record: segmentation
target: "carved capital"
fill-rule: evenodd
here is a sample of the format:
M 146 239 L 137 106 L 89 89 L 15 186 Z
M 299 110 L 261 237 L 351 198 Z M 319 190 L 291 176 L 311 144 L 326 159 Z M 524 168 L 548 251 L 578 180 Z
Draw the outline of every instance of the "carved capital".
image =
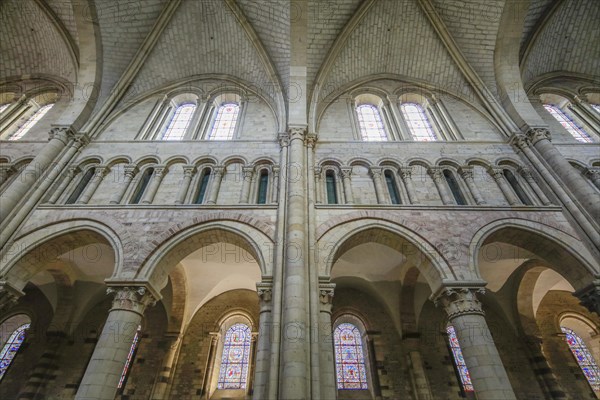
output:
M 307 132 L 307 127 L 305 126 L 289 126 L 288 129 L 288 133 L 290 141 L 292 141 L 297 139 L 305 141 L 303 140 L 305 139 Z
M 310 133 L 306 135 L 305 142 L 306 146 L 310 148 L 314 148 L 317 142 L 318 138 L 318 136 L 314 133 Z
M 196 171 L 196 166 L 192 165 L 184 165 L 183 167 L 184 177 L 189 178 L 191 178 L 194 174 Z
M 104 165 L 100 165 L 100 166 L 95 167 L 95 177 L 102 179 L 103 178 L 110 172 L 110 168 L 109 167 Z
M 289 137 L 288 133 L 281 133 L 278 135 L 278 139 L 280 147 L 288 147 L 289 145 L 290 139 L 290 135 Z
M 580 301 L 583 306 L 587 308 L 590 312 L 594 312 L 600 316 L 600 279 L 597 279 L 589 285 L 575 292 L 574 294 Z
M 600 180 L 600 167 L 589 167 L 584 170 L 585 176 L 594 181 Z
M 272 299 L 272 284 L 270 283 L 259 282 L 256 285 L 258 295 L 261 302 L 262 303 L 270 303 Z
M 525 148 L 529 147 L 530 143 L 530 142 L 527 136 L 519 132 L 514 134 L 513 135 L 510 140 L 510 144 L 515 145 L 518 149 L 522 150 Z
M 534 181 L 533 175 L 532 174 L 529 168 L 523 167 L 519 167 L 518 171 L 526 180 L 526 181 L 530 182 Z
M 144 286 L 124 286 L 122 287 L 111 287 L 107 288 L 107 295 L 114 294 L 111 310 L 125 310 L 135 312 L 142 315 L 148 305 L 154 305 L 157 301 Z
M 274 166 L 272 167 L 273 179 L 275 180 L 279 177 L 280 173 L 280 169 L 281 170 L 279 166 Z
M 7 174 L 11 173 L 15 171 L 15 169 L 13 165 L 9 163 L 0 163 L 0 172 L 6 174 Z
M 67 173 L 68 177 L 72 179 L 74 177 L 78 174 L 81 170 L 79 166 L 71 166 L 70 168 L 69 166 Z
M 132 164 L 128 164 L 124 166 L 124 171 L 125 177 L 132 179 L 138 171 L 137 165 Z
M 490 174 L 496 181 L 501 180 L 505 179 L 504 175 L 503 170 L 502 168 L 494 167 L 490 167 L 488 170 Z
M 224 175 L 225 171 L 225 167 L 223 166 L 216 166 L 212 168 L 212 170 L 216 177 L 220 178 Z
M 254 167 L 250 166 L 244 166 L 242 169 L 242 173 L 243 177 L 245 180 L 249 180 L 253 177 L 254 171 Z
M 432 178 L 434 181 L 439 182 L 443 180 L 443 169 L 440 167 L 429 167 L 428 169 L 428 173 Z
M 75 137 L 76 131 L 69 125 L 53 125 L 49 133 L 49 141 L 55 139 L 60 140 L 66 145 L 70 139 Z
M 351 177 L 352 171 L 352 167 L 341 167 L 340 169 L 341 175 L 343 179 L 348 179 Z
M 381 178 L 383 172 L 383 168 L 381 167 L 373 167 L 373 166 L 369 168 L 369 171 L 372 177 L 377 179 Z
M 20 297 L 24 296 L 24 292 L 16 288 L 6 281 L 2 280 L 0 283 L 0 313 L 8 310 L 16 305 Z
M 455 288 L 451 287 L 447 287 L 440 293 L 434 301 L 437 306 L 443 306 L 450 320 L 463 315 L 485 315 L 481 304 L 475 295 L 478 293 L 482 294 L 486 291 L 483 287 L 477 288 L 469 288 L 461 287 Z
M 335 287 L 336 285 L 332 283 L 320 283 L 319 286 L 319 299 L 321 304 L 326 305 L 332 305 L 334 294 Z
M 462 178 L 466 180 L 470 180 L 473 179 L 474 169 L 472 166 L 461 166 L 458 170 L 459 174 L 460 173 Z
M 154 168 L 154 176 L 158 178 L 162 178 L 168 171 L 168 167 L 165 165 L 156 165 Z
M 410 180 L 412 176 L 412 171 L 413 173 L 412 167 L 400 167 L 399 170 L 400 175 L 403 180 Z
M 535 145 L 538 142 L 542 140 L 546 140 L 551 141 L 551 135 L 548 129 L 546 128 L 538 128 L 534 127 L 527 130 L 526 134 L 527 136 L 531 142 L 531 143 Z

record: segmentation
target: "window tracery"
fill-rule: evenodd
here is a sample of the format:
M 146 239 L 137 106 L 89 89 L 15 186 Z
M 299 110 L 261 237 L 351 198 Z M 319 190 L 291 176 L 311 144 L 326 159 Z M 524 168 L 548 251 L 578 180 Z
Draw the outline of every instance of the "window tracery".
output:
M 227 330 L 224 341 L 218 380 L 217 389 L 246 389 L 249 369 L 250 352 L 252 339 L 251 331 L 248 325 L 241 323 L 236 323 Z
M 353 390 L 368 389 L 367 374 L 365 358 L 362 342 L 362 336 L 358 328 L 352 323 L 345 322 L 338 325 L 334 331 L 334 342 L 337 386 L 338 390 Z
M 582 338 L 569 328 L 561 326 L 561 330 L 566 336 L 566 341 L 572 353 L 590 385 L 594 391 L 600 391 L 600 369 L 597 364 Z
M 16 329 L 12 333 L 5 344 L 0 353 L 0 380 L 2 379 L 13 361 L 16 355 L 25 339 L 26 335 L 26 331 L 30 328 L 30 323 L 26 323 L 21 325 Z

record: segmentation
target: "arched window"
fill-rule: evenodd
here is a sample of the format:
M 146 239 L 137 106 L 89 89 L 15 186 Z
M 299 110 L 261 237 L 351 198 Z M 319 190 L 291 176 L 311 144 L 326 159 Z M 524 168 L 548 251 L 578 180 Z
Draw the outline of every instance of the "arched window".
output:
M 600 370 L 594 358 L 588 349 L 584 341 L 573 330 L 561 326 L 561 330 L 566 336 L 566 340 L 569 347 L 579 366 L 583 372 L 592 389 L 597 392 L 600 391 Z
M 328 204 L 338 204 L 337 191 L 335 173 L 333 170 L 327 170 L 325 179 L 326 183 L 326 187 L 327 201 Z
M 35 124 L 41 120 L 44 116 L 54 105 L 53 103 L 41 107 L 11 136 L 10 136 L 9 140 L 17 140 L 23 137 Z
M 368 389 L 366 364 L 363 349 L 361 333 L 355 325 L 346 322 L 338 325 L 334 331 L 334 344 L 337 386 L 338 390 L 343 390 L 350 389 L 355 390 Z
M 10 335 L 6 341 L 0 353 L 0 380 L 2 379 L 15 357 L 25 339 L 27 330 L 30 326 L 30 322 L 19 324 L 19 325 Z M 4 322 L 0 327 L 3 330 L 10 327 L 11 323 L 17 320 L 29 320 L 29 318 L 23 315 L 18 315 Z
M 415 141 L 436 141 L 437 138 L 427 117 L 424 110 L 420 104 L 414 103 L 403 103 L 400 108 L 407 125 Z
M 144 172 L 135 193 L 130 202 L 130 204 L 138 204 L 141 200 L 147 187 L 152 176 L 154 172 L 154 168 L 147 168 Z
M 268 186 L 269 177 L 268 170 L 264 169 L 260 172 L 259 178 L 259 182 L 257 198 L 257 204 L 266 204 L 267 200 Z
M 215 120 L 210 134 L 208 138 L 210 140 L 232 140 L 234 134 L 240 108 L 238 104 L 234 103 L 223 103 L 217 110 Z
M 246 389 L 246 385 L 249 371 L 249 362 L 251 346 L 251 330 L 246 324 L 240 323 L 236 323 L 227 330 L 224 341 L 218 380 L 217 389 Z
M 382 119 L 378 108 L 371 104 L 363 104 L 356 108 L 361 136 L 363 141 L 387 141 L 388 139 Z
M 186 104 L 179 105 L 175 111 L 161 139 L 168 141 L 182 140 L 187 130 L 196 109 L 196 105 L 191 103 L 184 103 Z
M 503 173 L 505 177 L 522 203 L 526 205 L 533 205 L 533 203 L 523 189 L 512 172 L 512 171 L 504 169 Z
M 462 387 L 465 392 L 473 392 L 474 388 L 470 376 L 470 374 L 466 365 L 458 339 L 456 335 L 454 327 L 451 325 L 447 325 L 447 332 L 449 340 L 449 344 L 452 355 L 454 360 L 454 364 L 461 381 Z
M 117 387 L 120 392 L 124 388 L 130 367 L 133 360 L 135 356 L 137 349 L 141 333 L 141 326 L 138 325 L 136 332 L 131 345 L 130 350 L 127 357 L 125 365 L 123 370 Z
M 83 176 L 77 185 L 72 193 L 67 200 L 65 204 L 75 204 L 93 177 L 95 173 L 95 168 L 89 168 Z
M 210 168 L 205 168 L 199 181 L 198 187 L 197 194 L 194 201 L 194 204 L 202 204 L 204 201 L 204 199 L 208 186 L 210 180 L 211 172 Z
M 463 196 L 457 181 L 455 177 L 453 172 L 447 169 L 444 169 L 443 174 L 448 185 L 455 200 L 457 205 L 467 205 L 465 198 Z
M 401 204 L 399 192 L 396 183 L 394 176 L 394 175 L 390 170 L 386 170 L 384 173 L 385 178 L 390 198 L 392 204 Z
M 11 104 L 9 103 L 4 104 L 0 105 L 0 114 L 2 114 Z
M 548 104 L 544 104 L 544 108 L 571 134 L 575 139 L 581 142 L 587 143 L 591 143 L 592 141 L 590 137 L 584 129 L 579 126 L 565 113 L 558 107 L 554 105 Z

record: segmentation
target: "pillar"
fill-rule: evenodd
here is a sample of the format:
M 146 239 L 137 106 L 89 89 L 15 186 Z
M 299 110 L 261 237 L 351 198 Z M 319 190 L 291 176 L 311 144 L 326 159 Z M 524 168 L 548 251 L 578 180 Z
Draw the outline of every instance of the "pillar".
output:
M 168 170 L 166 166 L 162 165 L 158 165 L 154 168 L 154 172 L 152 178 L 144 194 L 142 199 L 141 204 L 151 204 L 159 188 L 161 183 L 164 176 Z
M 216 166 L 212 168 L 213 172 L 213 178 L 211 184 L 208 201 L 205 203 L 210 204 L 216 204 L 221 184 L 225 171 L 225 167 L 221 166 Z
M 272 194 L 271 202 L 274 204 L 278 203 L 279 190 L 280 168 L 279 166 L 273 166 L 272 169 L 272 185 L 271 196 Z
M 600 167 L 593 167 L 589 168 L 586 168 L 584 172 L 585 176 L 589 178 L 598 189 L 600 189 Z
M 268 398 L 270 350 L 272 344 L 271 340 L 272 318 L 272 282 L 261 282 L 256 285 L 259 298 L 260 311 L 259 320 L 259 329 L 256 356 L 255 371 L 253 389 L 253 399 L 258 400 L 262 400 Z
M 320 204 L 323 202 L 322 197 L 322 185 L 321 180 L 322 168 L 320 167 L 315 167 L 314 169 L 315 191 L 315 202 L 316 204 Z
M 51 204 L 55 204 L 66 189 L 80 170 L 80 167 L 70 167 L 68 170 L 66 175 L 58 187 L 51 196 L 47 203 Z
M 479 205 L 487 203 L 481 194 L 474 180 L 473 167 L 469 166 L 463 166 L 459 168 L 459 173 L 460 173 L 476 203 Z
M 590 312 L 595 313 L 600 316 L 600 276 L 598 276 L 592 283 L 582 289 L 575 292 L 574 295 L 580 299 L 582 305 L 587 308 Z
M 151 397 L 152 400 L 164 400 L 168 398 L 168 391 L 172 380 L 177 358 L 182 340 L 182 333 L 173 333 L 171 334 L 166 334 L 165 338 L 169 345 L 168 349 L 163 359 L 159 373 L 155 382 Z
M 251 185 L 253 179 L 254 173 L 254 168 L 251 166 L 244 166 L 242 169 L 242 173 L 243 179 L 241 192 L 240 203 L 247 204 L 249 201 L 249 197 Z
M 492 176 L 505 197 L 510 205 L 519 205 L 520 201 L 508 183 L 501 168 L 490 168 L 489 171 Z
M 443 306 L 448 316 L 449 322 L 455 329 L 467 367 L 468 367 L 477 398 L 481 400 L 502 400 L 506 399 L 515 400 L 516 398 L 486 322 L 481 304 L 476 297 L 476 292 L 483 292 L 484 288 L 471 288 L 463 287 L 453 288 L 447 287 L 436 297 L 435 302 Z
M 184 175 L 174 204 L 183 204 L 187 195 L 191 182 L 193 176 L 196 171 L 196 167 L 193 165 L 184 165 L 183 167 Z
M 388 96 L 389 101 L 391 110 L 395 120 L 397 122 L 399 134 L 400 136 L 399 140 L 406 141 L 412 141 L 413 139 L 412 135 L 409 128 L 404 119 L 403 115 L 398 106 L 399 99 L 398 96 Z
M 535 180 L 531 173 L 530 169 L 521 167 L 519 170 L 520 174 L 524 177 L 527 182 L 544 206 L 545 205 L 551 205 L 552 203 Z
M 527 348 L 529 358 L 534 369 L 534 373 L 541 388 L 545 395 L 550 399 L 557 400 L 566 398 L 565 393 L 542 351 L 542 339 L 535 336 L 526 336 L 525 344 Z
M 321 399 L 335 399 L 337 395 L 333 333 L 332 324 L 332 303 L 336 284 L 320 282 L 319 287 L 319 298 L 320 302 L 319 313 L 319 327 L 320 359 Z
M 341 170 L 342 182 L 345 199 L 346 204 L 353 204 L 353 199 L 352 186 L 351 181 L 352 167 L 343 167 L 339 170 Z
M 450 205 L 455 204 L 454 198 L 450 193 L 446 183 L 442 168 L 438 167 L 431 167 L 427 170 L 429 174 L 432 178 L 440 195 L 441 200 L 444 205 Z
M 102 332 L 99 338 L 76 395 L 74 399 L 114 400 L 117 390 L 117 386 L 121 375 L 137 329 L 141 322 L 146 307 L 155 301 L 154 297 L 149 293 L 145 287 L 116 287 L 107 289 L 108 294 L 114 294 L 114 299 Z
M 406 189 L 410 204 L 420 204 L 420 203 L 415 191 L 412 179 L 412 167 L 401 167 L 399 170 L 400 175 Z
M 6 163 L 2 163 L 1 165 L 0 163 L 0 186 L 2 186 L 7 180 L 10 175 L 15 171 L 14 167 L 10 164 Z
M 109 202 L 111 204 L 120 204 L 133 178 L 138 171 L 137 166 L 133 164 L 129 164 L 124 166 L 124 180 L 121 186 L 117 192 L 112 196 Z
M 383 171 L 382 167 L 370 167 L 369 170 L 373 180 L 375 191 L 376 196 L 378 204 L 389 204 L 385 195 L 385 192 L 382 181 L 382 175 Z
M 548 164 L 564 184 L 575 196 L 583 207 L 591 216 L 597 220 L 600 216 L 600 202 L 598 202 L 598 194 L 584 179 L 579 172 L 573 167 L 569 163 L 559 151 L 554 146 L 551 142 L 551 136 L 549 131 L 544 128 L 530 128 L 526 134 L 542 159 Z
M 47 170 L 50 167 L 57 168 L 51 164 L 57 161 L 57 158 L 60 154 L 71 141 L 75 134 L 73 130 L 69 127 L 56 127 L 51 130 L 49 137 L 49 142 L 41 150 L 37 155 L 23 170 L 19 175 L 3 193 L 0 197 L 0 221 L 5 221 L 19 202 L 23 199 L 32 187 L 36 187 L 36 183 Z
M 85 189 L 81 196 L 77 202 L 77 204 L 87 204 L 103 180 L 105 176 L 110 170 L 107 166 L 99 166 L 95 168 L 95 172 L 93 177 Z
M 304 252 L 306 243 L 305 232 L 306 211 L 305 198 L 305 148 L 304 141 L 306 133 L 306 127 L 300 126 L 294 126 L 289 128 L 288 163 L 287 221 L 285 236 L 286 249 L 283 268 L 283 299 L 281 343 L 279 385 L 279 399 L 307 399 L 310 367 L 309 362 L 309 349 L 307 316 L 307 282 L 308 278 L 307 265 Z

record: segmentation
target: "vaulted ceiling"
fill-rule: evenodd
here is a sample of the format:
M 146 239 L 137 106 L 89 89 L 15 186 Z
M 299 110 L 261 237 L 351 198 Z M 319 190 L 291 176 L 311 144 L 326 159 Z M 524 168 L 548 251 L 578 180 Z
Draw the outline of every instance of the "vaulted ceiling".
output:
M 308 27 L 302 39 L 291 37 L 291 23 L 297 16 L 291 0 L 182 0 L 176 10 L 168 16 L 163 30 L 149 49 L 144 48 L 144 43 L 154 33 L 171 0 L 86 0 L 84 10 L 77 12 L 70 0 L 5 0 L 0 5 L 0 13 L 3 22 L 0 26 L 0 82 L 35 77 L 45 77 L 78 84 L 79 50 L 82 44 L 97 43 L 96 62 L 101 71 L 98 110 L 111 96 L 117 83 L 127 74 L 125 98 L 131 98 L 164 86 L 205 76 L 226 77 L 265 91 L 274 103 L 287 97 L 290 80 L 290 48 L 293 40 L 305 40 L 307 48 L 306 68 L 308 92 L 317 87 L 319 100 L 374 76 L 393 76 L 410 81 L 420 81 L 465 95 L 471 93 L 472 85 L 455 59 L 462 57 L 493 94 L 496 84 L 494 57 L 498 35 L 502 35 L 501 17 L 508 4 L 501 0 L 308 0 Z M 600 3 L 596 0 L 533 0 L 528 3 L 521 2 L 527 9 L 519 42 L 523 80 L 526 86 L 547 74 L 557 71 L 599 79 L 600 51 Z M 77 25 L 86 22 L 95 24 L 96 37 L 82 37 Z M 445 29 L 461 54 L 451 53 L 440 34 Z M 423 4 L 431 4 L 443 27 L 435 25 Z M 139 70 L 125 74 L 136 58 L 146 57 Z

